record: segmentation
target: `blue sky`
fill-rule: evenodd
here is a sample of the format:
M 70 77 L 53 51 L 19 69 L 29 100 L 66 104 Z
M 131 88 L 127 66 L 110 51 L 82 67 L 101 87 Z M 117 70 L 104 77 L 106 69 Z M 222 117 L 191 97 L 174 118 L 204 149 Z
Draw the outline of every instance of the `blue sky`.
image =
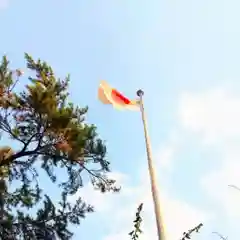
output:
M 240 185 L 238 173 L 240 169 L 240 153 L 239 149 L 240 131 L 240 70 L 240 53 L 239 2 L 235 0 L 201 1 L 182 0 L 156 1 L 131 0 L 45 1 L 32 1 L 0 0 L 1 43 L 0 48 L 1 55 L 7 54 L 14 67 L 24 67 L 23 53 L 28 52 L 34 57 L 48 61 L 59 76 L 64 77 L 67 73 L 71 73 L 71 99 L 80 106 L 89 105 L 88 121 L 98 126 L 100 136 L 106 139 L 114 176 L 123 184 L 122 194 L 101 196 L 91 190 L 88 185 L 78 193 L 96 206 L 97 212 L 84 220 L 81 226 L 74 230 L 76 235 L 73 239 L 116 240 L 127 240 L 135 209 L 142 200 L 145 204 L 144 219 L 144 234 L 142 239 L 156 239 L 150 194 L 148 190 L 148 181 L 145 149 L 140 114 L 135 112 L 119 112 L 100 104 L 96 96 L 99 80 L 104 79 L 130 97 L 135 97 L 135 93 L 138 88 L 144 89 L 149 128 L 160 186 L 163 210 L 169 240 L 179 239 L 182 232 L 192 227 L 200 221 L 204 221 L 205 226 L 195 239 L 213 240 L 218 238 L 210 232 L 219 231 L 233 240 L 237 240 L 240 233 L 237 224 L 240 218 L 239 199 L 238 193 L 226 186 L 230 184 Z

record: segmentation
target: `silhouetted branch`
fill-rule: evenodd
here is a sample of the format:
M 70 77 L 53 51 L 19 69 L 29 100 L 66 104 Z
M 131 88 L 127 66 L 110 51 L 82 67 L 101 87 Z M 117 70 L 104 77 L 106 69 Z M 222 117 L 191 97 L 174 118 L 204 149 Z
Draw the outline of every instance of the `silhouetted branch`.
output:
M 228 186 L 237 190 L 240 191 L 240 188 L 235 185 L 228 185 Z
M 223 240 L 227 240 L 228 238 L 223 236 L 217 232 L 211 232 L 216 235 L 221 239 Z
M 199 225 L 194 228 L 189 230 L 186 234 L 186 232 L 183 233 L 183 237 L 180 239 L 183 240 L 191 239 L 192 235 L 191 237 L 192 233 L 196 232 L 197 233 L 198 233 L 200 229 L 203 225 L 201 222 Z
M 143 233 L 142 232 L 142 230 L 140 229 L 142 221 L 142 219 L 141 215 L 140 215 L 143 208 L 143 203 L 141 203 L 138 208 L 136 213 L 136 217 L 134 221 L 133 220 L 134 226 L 134 230 L 129 233 L 129 236 L 130 234 L 132 240 L 135 240 L 139 238 L 139 234 Z

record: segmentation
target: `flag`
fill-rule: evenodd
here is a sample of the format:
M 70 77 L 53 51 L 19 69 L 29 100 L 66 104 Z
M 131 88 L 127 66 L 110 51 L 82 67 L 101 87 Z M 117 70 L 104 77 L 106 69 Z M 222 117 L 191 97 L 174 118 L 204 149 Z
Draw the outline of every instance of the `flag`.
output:
M 131 100 L 126 97 L 118 91 L 110 86 L 109 85 L 106 81 L 101 81 L 100 84 L 98 91 L 98 97 L 101 102 L 105 104 L 110 104 L 115 108 L 123 110 L 125 109 L 128 110 L 139 110 L 139 100 Z

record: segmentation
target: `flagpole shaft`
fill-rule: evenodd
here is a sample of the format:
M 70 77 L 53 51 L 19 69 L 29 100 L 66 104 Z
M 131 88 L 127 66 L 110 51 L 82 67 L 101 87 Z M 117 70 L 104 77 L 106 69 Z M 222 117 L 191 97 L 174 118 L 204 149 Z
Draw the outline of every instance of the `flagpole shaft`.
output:
M 157 228 L 158 236 L 158 240 L 165 240 L 164 228 L 160 210 L 160 203 L 158 194 L 157 183 L 156 175 L 154 169 L 152 157 L 152 152 L 151 148 L 150 139 L 148 132 L 144 107 L 143 98 L 143 94 L 144 94 L 142 90 L 139 90 L 137 93 L 140 99 L 140 106 L 144 131 L 145 140 L 146 146 L 149 173 L 150 177 L 151 189 L 153 199 Z

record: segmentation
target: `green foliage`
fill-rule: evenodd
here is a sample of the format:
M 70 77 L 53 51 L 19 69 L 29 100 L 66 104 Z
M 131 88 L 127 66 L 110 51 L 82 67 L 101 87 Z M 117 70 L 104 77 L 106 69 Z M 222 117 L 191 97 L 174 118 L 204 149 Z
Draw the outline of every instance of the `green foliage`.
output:
M 140 229 L 142 221 L 141 213 L 143 208 L 143 203 L 141 203 L 137 209 L 136 216 L 135 220 L 133 221 L 134 225 L 134 230 L 133 230 L 128 234 L 130 235 L 132 240 L 137 240 L 139 238 L 139 234 L 143 233 L 142 232 L 142 230 Z
M 180 239 L 183 240 L 191 239 L 192 235 L 192 233 L 196 232 L 197 233 L 198 233 L 200 229 L 203 225 L 201 222 L 200 224 L 195 227 L 191 229 L 187 232 L 185 232 L 183 233 L 183 237 Z
M 56 235 L 61 239 L 66 240 L 71 238 L 72 234 L 69 230 L 70 224 L 78 225 L 85 214 L 93 211 L 93 207 L 86 204 L 79 198 L 74 205 L 68 202 L 68 196 L 76 193 L 79 188 L 83 186 L 82 174 L 86 172 L 95 188 L 103 192 L 112 190 L 119 191 L 114 185 L 115 181 L 107 178 L 106 174 L 109 170 L 109 163 L 106 159 L 106 147 L 103 141 L 98 138 L 95 126 L 84 123 L 88 107 L 81 108 L 68 101 L 68 94 L 69 76 L 62 80 L 57 78 L 52 69 L 47 63 L 40 60 L 34 61 L 31 56 L 25 54 L 28 69 L 33 72 L 34 77 L 29 78 L 30 82 L 21 93 L 15 89 L 23 74 L 20 70 L 10 70 L 7 58 L 3 57 L 0 67 L 0 134 L 7 134 L 12 140 L 16 141 L 23 146 L 13 151 L 11 147 L 0 148 L 0 177 L 4 188 L 0 189 L 0 239 L 55 239 L 48 237 Z M 39 180 L 39 169 L 43 169 L 54 184 L 58 187 L 62 197 L 58 204 L 54 203 L 41 187 Z M 68 179 L 62 182 L 63 176 L 58 177 L 56 173 L 57 169 L 65 170 Z M 26 213 L 28 209 L 34 208 L 38 208 L 34 216 Z M 11 184 L 11 190 L 6 187 Z M 13 186 L 18 186 L 14 190 Z

